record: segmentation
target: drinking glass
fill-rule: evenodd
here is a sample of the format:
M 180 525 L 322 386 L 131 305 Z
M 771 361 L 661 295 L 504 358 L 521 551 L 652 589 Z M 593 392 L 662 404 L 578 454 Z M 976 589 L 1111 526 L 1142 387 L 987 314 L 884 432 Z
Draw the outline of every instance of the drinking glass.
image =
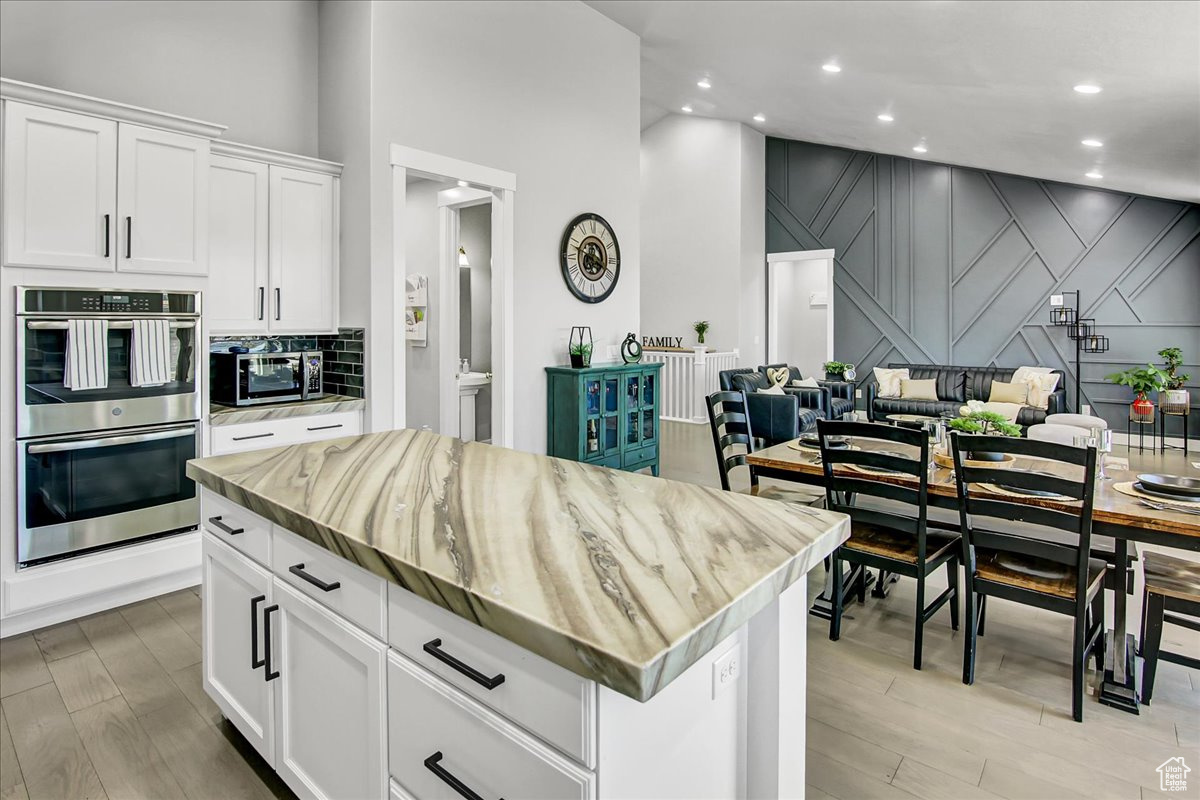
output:
M 1106 455 L 1111 452 L 1113 448 L 1112 433 L 1111 429 L 1095 427 L 1091 429 L 1091 437 L 1098 451 L 1098 468 L 1097 479 L 1102 480 L 1107 480 L 1111 478 L 1105 471 Z

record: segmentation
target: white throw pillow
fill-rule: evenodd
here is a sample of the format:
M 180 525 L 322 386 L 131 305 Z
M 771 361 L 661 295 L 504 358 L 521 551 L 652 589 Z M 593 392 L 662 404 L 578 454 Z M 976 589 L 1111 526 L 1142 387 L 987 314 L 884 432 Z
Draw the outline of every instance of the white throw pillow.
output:
M 1013 381 L 1009 383 L 993 379 L 989 393 L 988 402 L 996 402 L 1022 405 L 1027 402 L 1029 393 L 1029 383 Z
M 906 377 L 900 380 L 901 388 L 900 397 L 904 399 L 923 400 L 937 400 L 936 387 L 936 379 L 913 380 Z
M 875 377 L 879 385 L 879 397 L 890 398 L 899 398 L 901 394 L 901 380 L 910 378 L 908 368 L 894 369 L 889 369 L 875 366 L 874 371 Z
M 1024 383 L 1028 388 L 1027 405 L 1044 410 L 1048 410 L 1048 400 L 1058 386 L 1060 375 L 1051 372 L 1049 367 L 1020 367 L 1013 375 L 1013 383 Z
M 795 387 L 810 388 L 820 388 L 819 384 L 816 379 L 812 377 L 791 381 L 791 386 Z
M 756 393 L 761 394 L 782 395 L 786 394 L 782 386 L 774 385 L 767 388 L 759 388 Z

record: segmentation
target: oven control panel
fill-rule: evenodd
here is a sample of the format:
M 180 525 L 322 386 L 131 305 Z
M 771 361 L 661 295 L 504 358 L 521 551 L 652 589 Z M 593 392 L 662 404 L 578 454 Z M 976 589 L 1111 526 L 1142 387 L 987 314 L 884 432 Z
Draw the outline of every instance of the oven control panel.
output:
M 116 313 L 151 312 L 162 313 L 162 295 L 132 294 L 82 294 L 79 299 L 82 310 L 86 312 L 99 313 Z
M 40 288 L 23 290 L 23 308 L 18 312 L 28 314 L 143 315 L 151 317 L 162 315 L 195 315 L 197 311 L 197 294 L 192 292 L 159 292 L 81 289 L 57 289 Z

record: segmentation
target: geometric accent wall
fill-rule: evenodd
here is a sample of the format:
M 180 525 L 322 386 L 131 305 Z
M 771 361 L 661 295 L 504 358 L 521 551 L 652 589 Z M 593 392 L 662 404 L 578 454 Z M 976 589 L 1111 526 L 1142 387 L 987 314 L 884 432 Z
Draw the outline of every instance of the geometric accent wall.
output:
M 835 252 L 835 358 L 858 365 L 859 381 L 868 378 L 872 367 L 894 362 L 1008 366 L 1045 365 L 1066 371 L 1068 401 L 1073 407 L 1076 381 L 1082 379 L 1083 402 L 1124 432 L 1131 393 L 1102 379 L 1108 373 L 1157 359 L 1156 350 L 1173 345 L 1183 348 L 1194 406 L 1200 402 L 1200 209 L 1192 204 L 769 137 L 766 144 L 766 252 L 833 248 Z M 1112 345 L 1108 354 L 1083 355 L 1082 376 L 1074 375 L 1074 343 L 1049 322 L 1049 296 L 1057 291 L 1080 289 L 1085 317 L 1093 317 Z

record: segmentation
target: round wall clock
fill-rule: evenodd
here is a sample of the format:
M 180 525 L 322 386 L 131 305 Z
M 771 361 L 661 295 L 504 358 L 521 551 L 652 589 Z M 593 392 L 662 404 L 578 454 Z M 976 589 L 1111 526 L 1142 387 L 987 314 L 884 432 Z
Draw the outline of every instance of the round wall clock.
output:
M 597 303 L 607 298 L 614 289 L 620 274 L 620 254 L 619 245 L 610 225 L 599 214 L 585 213 L 573 219 L 564 232 L 560 249 L 560 262 L 563 278 L 571 292 L 582 302 Z

